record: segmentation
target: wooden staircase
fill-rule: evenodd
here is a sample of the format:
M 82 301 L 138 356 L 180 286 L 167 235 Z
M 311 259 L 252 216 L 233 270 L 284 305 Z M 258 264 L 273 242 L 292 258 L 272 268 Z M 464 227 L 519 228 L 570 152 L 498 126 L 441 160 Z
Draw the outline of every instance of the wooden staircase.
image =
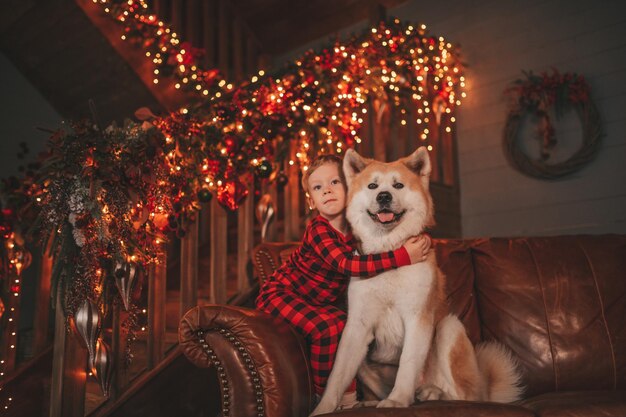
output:
M 66 332 L 63 317 L 56 318 L 55 349 L 41 350 L 31 361 L 20 364 L 14 374 L 3 381 L 0 402 L 11 392 L 19 400 L 6 410 L 10 416 L 44 415 L 54 417 L 65 415 L 122 416 L 218 415 L 220 402 L 215 371 L 195 368 L 177 351 L 177 330 L 179 318 L 189 307 L 204 303 L 249 302 L 254 290 L 254 279 L 249 272 L 248 255 L 253 245 L 260 242 L 260 226 L 254 220 L 254 208 L 258 202 L 257 197 L 248 199 L 236 214 L 228 214 L 215 201 L 204 207 L 191 232 L 182 240 L 172 239 L 168 252 L 167 267 L 151 272 L 144 285 L 147 331 L 140 332 L 133 348 L 134 360 L 127 370 L 120 368 L 114 377 L 111 399 L 105 400 L 95 379 L 85 374 L 85 349 L 74 335 Z M 96 103 L 99 121 L 103 124 L 131 117 L 137 108 L 147 106 L 155 112 L 175 110 L 190 98 L 170 84 L 154 85 L 151 69 L 142 53 L 131 45 L 120 40 L 119 28 L 93 0 L 11 1 L 0 7 L 0 48 L 65 118 L 91 117 L 87 103 L 92 98 Z M 161 19 L 172 23 L 184 39 L 207 51 L 203 63 L 208 68 L 216 67 L 235 82 L 243 80 L 260 69 L 271 67 L 272 57 L 366 19 L 376 22 L 385 15 L 385 9 L 405 1 L 341 0 L 326 1 L 316 0 L 150 0 L 149 4 Z M 291 181 L 284 190 L 262 190 L 272 193 L 279 214 L 270 233 L 277 240 L 298 240 L 303 229 L 303 201 L 298 181 Z M 441 172 L 431 187 L 438 208 L 439 236 L 460 236 L 459 193 L 456 172 Z M 373 139 L 363 153 L 382 158 L 394 158 L 404 154 L 412 146 L 406 138 L 396 143 L 381 138 L 391 130 L 378 129 L 372 124 L 365 135 Z M 125 312 L 118 310 L 106 330 L 108 339 L 114 341 L 115 358 L 121 360 L 124 346 L 120 341 L 120 323 Z M 25 392 L 32 392 L 37 401 L 23 401 Z M 457 166 L 450 148 L 447 158 L 448 165 Z M 410 137 L 411 131 L 393 131 L 393 135 Z

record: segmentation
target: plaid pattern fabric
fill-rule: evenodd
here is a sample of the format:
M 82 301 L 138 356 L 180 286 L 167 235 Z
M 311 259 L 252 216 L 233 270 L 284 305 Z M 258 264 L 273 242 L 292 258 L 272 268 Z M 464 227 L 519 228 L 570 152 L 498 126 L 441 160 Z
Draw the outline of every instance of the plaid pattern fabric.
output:
M 404 248 L 380 254 L 362 255 L 355 255 L 351 244 L 355 243 L 351 236 L 345 236 L 335 230 L 325 218 L 318 216 L 307 225 L 302 244 L 280 268 L 264 282 L 257 300 L 257 308 L 283 320 L 292 325 L 306 338 L 311 350 L 311 362 L 316 388 L 321 395 L 324 388 L 334 360 L 340 336 L 346 321 L 346 313 L 335 305 L 344 293 L 351 276 L 367 277 L 376 275 L 387 270 L 410 264 L 409 256 Z
M 288 291 L 270 293 L 259 307 L 270 314 L 277 317 L 295 327 L 305 338 L 310 348 L 310 362 L 313 373 L 313 379 L 316 393 L 322 395 L 334 361 L 340 337 L 346 322 L 346 313 L 333 305 L 321 306 L 312 306 L 300 297 Z

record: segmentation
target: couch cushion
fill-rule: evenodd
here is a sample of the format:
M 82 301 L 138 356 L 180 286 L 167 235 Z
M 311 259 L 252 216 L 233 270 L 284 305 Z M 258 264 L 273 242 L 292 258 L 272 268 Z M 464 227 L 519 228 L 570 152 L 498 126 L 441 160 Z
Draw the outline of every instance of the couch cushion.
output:
M 622 417 L 626 416 L 626 391 L 570 391 L 568 392 L 557 392 L 545 394 L 527 399 L 520 402 L 521 405 L 532 410 L 540 417 Z
M 446 277 L 446 293 L 451 312 L 457 315 L 466 327 L 469 336 L 473 343 L 477 343 L 481 340 L 480 325 L 474 294 L 474 268 L 472 260 L 471 247 L 472 241 L 467 240 L 438 239 L 433 241 L 436 252 L 438 265 Z
M 626 389 L 626 281 L 626 236 L 610 236 L 575 236 L 509 239 L 491 239 L 479 241 L 473 246 L 478 308 L 484 338 L 500 340 L 512 349 L 519 359 L 525 374 L 528 396 L 553 391 L 576 390 Z
M 484 403 L 461 401 L 429 401 L 407 408 L 386 408 L 380 409 L 372 407 L 349 409 L 327 414 L 324 416 L 349 417 L 387 417 L 391 416 L 396 417 L 535 417 L 535 414 L 530 410 L 519 406 L 494 403 Z

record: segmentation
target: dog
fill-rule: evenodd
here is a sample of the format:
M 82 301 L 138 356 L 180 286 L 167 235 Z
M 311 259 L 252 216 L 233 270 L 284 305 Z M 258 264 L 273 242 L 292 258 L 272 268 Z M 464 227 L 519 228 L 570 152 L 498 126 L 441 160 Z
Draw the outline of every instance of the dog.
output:
M 380 400 L 376 407 L 407 407 L 415 402 L 435 399 L 507 402 L 515 401 L 521 396 L 520 375 L 515 361 L 507 349 L 495 342 L 483 343 L 474 348 L 461 321 L 449 313 L 445 300 L 445 277 L 437 266 L 434 251 L 430 251 L 426 261 L 388 271 L 369 279 L 352 277 L 348 289 L 348 316 L 325 392 L 312 416 L 334 411 L 347 387 L 356 375 Z M 361 252 L 367 254 L 378 253 L 397 249 L 410 237 L 418 235 L 434 224 L 434 209 L 429 187 L 431 164 L 427 149 L 420 147 L 409 156 L 390 163 L 384 163 L 364 158 L 351 148 L 345 154 L 343 168 L 348 188 L 346 216 L 360 245 Z M 379 364 L 397 365 L 397 372 L 389 374 L 389 368 Z

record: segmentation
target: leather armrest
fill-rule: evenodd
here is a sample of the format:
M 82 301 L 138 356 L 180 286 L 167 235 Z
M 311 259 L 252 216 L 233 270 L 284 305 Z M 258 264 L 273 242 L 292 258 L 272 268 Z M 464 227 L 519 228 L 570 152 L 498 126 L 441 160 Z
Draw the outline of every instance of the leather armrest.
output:
M 181 320 L 179 328 L 180 347 L 190 361 L 200 367 L 216 366 L 222 397 L 223 414 L 232 417 L 266 416 L 273 417 L 308 416 L 314 397 L 314 391 L 305 340 L 289 326 L 274 320 L 271 316 L 258 311 L 234 306 L 216 305 L 206 305 L 191 308 Z
M 300 244 L 300 242 L 267 242 L 256 246 L 252 252 L 252 258 L 254 269 L 254 274 L 259 280 L 259 284 L 262 284 L 289 256 Z

